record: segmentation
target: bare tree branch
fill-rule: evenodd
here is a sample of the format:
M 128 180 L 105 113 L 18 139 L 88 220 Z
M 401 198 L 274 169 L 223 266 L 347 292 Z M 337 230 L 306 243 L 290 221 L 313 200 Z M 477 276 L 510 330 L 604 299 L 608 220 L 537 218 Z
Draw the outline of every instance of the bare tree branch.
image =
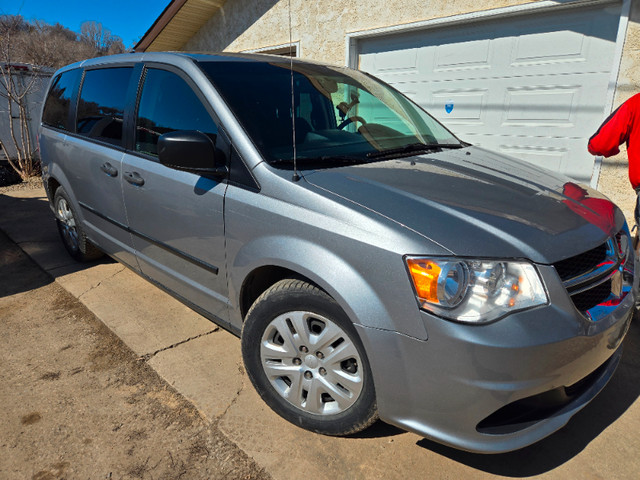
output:
M 12 167 L 25 179 L 38 173 L 39 165 L 30 128 L 29 102 L 42 80 L 41 66 L 53 69 L 88 58 L 125 52 L 125 48 L 121 39 L 114 35 L 99 22 L 86 22 L 82 24 L 80 35 L 59 24 L 51 25 L 42 21 L 27 21 L 20 15 L 0 15 L 0 99 L 7 104 L 6 118 L 8 122 L 9 138 L 0 138 L 0 151 L 7 159 Z M 14 149 L 15 155 L 10 157 Z

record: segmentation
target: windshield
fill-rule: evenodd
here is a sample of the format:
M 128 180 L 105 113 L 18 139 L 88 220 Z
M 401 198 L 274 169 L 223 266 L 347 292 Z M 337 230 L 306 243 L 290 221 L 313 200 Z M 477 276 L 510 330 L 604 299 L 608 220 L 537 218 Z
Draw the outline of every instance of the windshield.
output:
M 293 141 L 293 126 L 295 122 L 295 150 L 299 169 L 311 168 L 320 163 L 325 167 L 364 162 L 450 148 L 461 148 L 460 141 L 432 117 L 397 91 L 361 72 L 343 68 L 293 62 L 293 103 L 291 92 L 292 81 L 289 61 L 274 60 L 273 62 L 234 61 L 222 62 L 200 62 L 201 67 L 226 101 L 267 161 L 278 168 L 291 168 L 294 154 Z

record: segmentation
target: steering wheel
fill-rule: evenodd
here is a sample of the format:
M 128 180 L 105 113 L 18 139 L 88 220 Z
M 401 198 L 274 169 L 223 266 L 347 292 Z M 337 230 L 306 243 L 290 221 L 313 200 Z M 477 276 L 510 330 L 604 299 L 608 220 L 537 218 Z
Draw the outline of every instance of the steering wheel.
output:
M 357 121 L 364 125 L 367 123 L 362 117 L 355 115 L 347 118 L 339 124 L 337 128 L 340 130 L 344 129 L 346 126 L 355 121 Z

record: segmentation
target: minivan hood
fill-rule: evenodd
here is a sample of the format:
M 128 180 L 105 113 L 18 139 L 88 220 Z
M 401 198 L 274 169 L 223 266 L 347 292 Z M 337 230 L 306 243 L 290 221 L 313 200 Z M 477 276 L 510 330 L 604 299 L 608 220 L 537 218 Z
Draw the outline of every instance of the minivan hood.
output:
M 504 258 L 526 258 L 538 263 L 550 264 L 594 248 L 621 229 L 624 223 L 624 215 L 613 203 L 592 189 L 575 183 L 568 178 L 521 161 L 476 147 L 424 155 L 310 172 L 305 172 L 304 177 L 311 185 L 354 203 L 427 238 L 458 256 Z M 403 252 L 407 254 L 430 254 L 426 252 Z

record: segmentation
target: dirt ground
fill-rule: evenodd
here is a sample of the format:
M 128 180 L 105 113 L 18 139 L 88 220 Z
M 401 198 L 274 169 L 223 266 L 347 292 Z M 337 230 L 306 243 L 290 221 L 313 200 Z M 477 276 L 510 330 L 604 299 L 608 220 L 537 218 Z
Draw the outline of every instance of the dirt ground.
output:
M 150 479 L 206 478 L 265 479 L 270 477 L 212 424 L 208 424 L 193 407 L 130 350 L 86 308 L 58 285 L 0 231 L 0 453 L 0 479 L 110 479 L 115 478 Z

